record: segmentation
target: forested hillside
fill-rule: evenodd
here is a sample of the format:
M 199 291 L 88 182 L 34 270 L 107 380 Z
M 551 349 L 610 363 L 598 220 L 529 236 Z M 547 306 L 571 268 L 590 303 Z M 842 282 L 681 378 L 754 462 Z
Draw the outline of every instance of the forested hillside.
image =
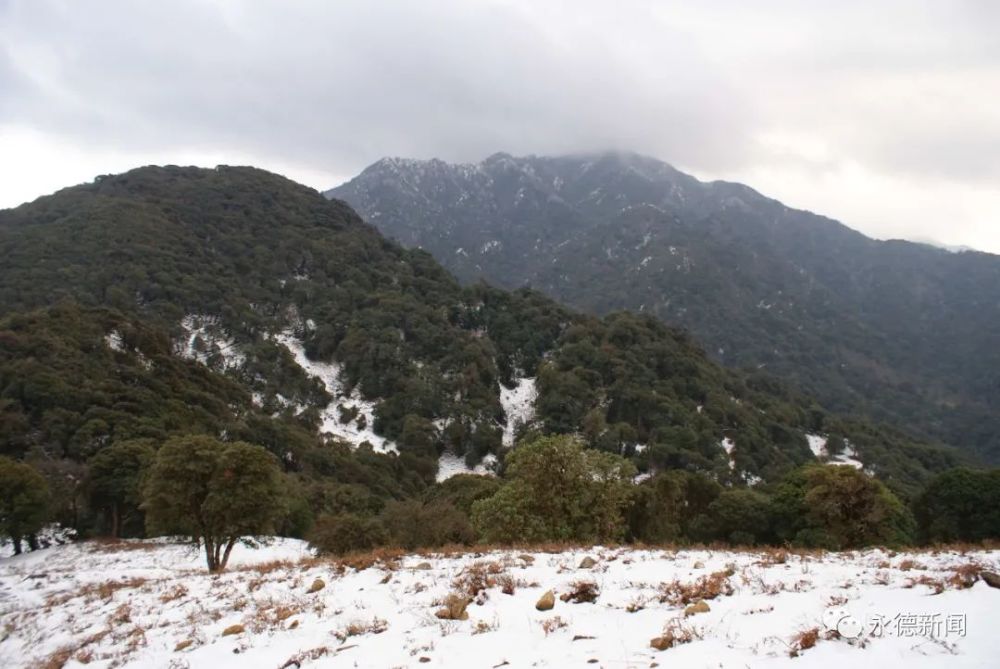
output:
M 710 360 L 689 337 L 649 316 L 617 313 L 601 319 L 570 312 L 531 290 L 507 292 L 482 285 L 463 287 L 423 251 L 408 251 L 383 238 L 348 207 L 280 177 L 253 168 L 147 168 L 96 180 L 0 213 L 0 251 L 5 260 L 0 287 L 0 454 L 29 462 L 48 477 L 60 518 L 73 523 L 81 513 L 104 513 L 92 479 L 102 451 L 141 459 L 172 438 L 199 434 L 264 446 L 281 461 L 290 501 L 280 520 L 285 532 L 300 534 L 317 514 L 377 514 L 390 500 L 435 499 L 439 457 L 500 468 L 514 438 L 527 434 L 577 434 L 586 446 L 631 458 L 641 472 L 676 469 L 707 474 L 721 483 L 741 485 L 778 480 L 797 467 L 820 459 L 853 463 L 909 497 L 934 473 L 961 462 L 954 452 L 866 422 L 836 418 L 768 376 L 728 371 Z M 138 517 L 137 500 L 126 498 L 133 517 Z M 525 391 L 520 404 L 511 402 L 517 388 Z
M 890 423 L 912 435 L 941 439 L 986 461 L 1000 462 L 1000 257 L 974 252 L 955 254 L 920 244 L 874 241 L 830 219 L 789 208 L 743 185 L 721 182 L 703 183 L 661 162 L 637 155 L 612 153 L 551 158 L 495 155 L 476 165 L 452 165 L 439 161 L 384 159 L 326 195 L 347 201 L 385 234 L 408 246 L 426 249 L 465 282 L 484 278 L 508 289 L 529 285 L 562 302 L 598 315 L 625 309 L 688 328 L 715 359 L 731 367 L 764 369 L 818 400 L 825 408 Z

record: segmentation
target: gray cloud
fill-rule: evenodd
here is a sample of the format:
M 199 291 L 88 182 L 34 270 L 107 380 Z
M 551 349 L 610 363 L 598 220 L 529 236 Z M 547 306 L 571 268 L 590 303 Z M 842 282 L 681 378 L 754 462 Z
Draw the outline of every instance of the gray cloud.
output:
M 989 208 L 1000 205 L 994 184 L 1000 173 L 1000 48 L 994 36 L 996 4 L 985 0 L 948 3 L 921 0 L 817 4 L 772 0 L 749 7 L 735 0 L 691 4 L 632 1 L 535 3 L 527 0 L 390 2 L 175 1 L 168 3 L 139 3 L 123 0 L 73 4 L 51 0 L 0 1 L 0 128 L 27 130 L 79 149 L 155 158 L 166 153 L 251 156 L 311 173 L 349 175 L 385 154 L 473 161 L 493 152 L 556 153 L 618 147 L 651 154 L 707 177 L 757 177 L 798 205 L 822 208 L 809 199 L 820 180 L 846 188 L 845 166 L 892 181 L 899 199 L 931 182 L 976 189 L 974 200 Z M 1000 250 L 1000 239 L 974 230 L 1000 211 L 973 211 L 967 238 Z M 913 222 L 913 236 L 936 236 L 931 219 Z M 877 219 L 862 217 L 872 235 L 881 233 Z M 813 185 L 788 192 L 787 184 L 803 179 Z

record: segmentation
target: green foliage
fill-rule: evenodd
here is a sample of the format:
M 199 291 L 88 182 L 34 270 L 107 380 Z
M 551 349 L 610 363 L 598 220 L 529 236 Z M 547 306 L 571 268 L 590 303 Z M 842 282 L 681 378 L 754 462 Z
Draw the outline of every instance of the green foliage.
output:
M 929 482 L 926 488 L 915 502 L 914 506 L 922 540 L 931 543 L 961 541 L 976 542 L 988 539 L 1000 539 L 1000 470 L 981 471 L 959 468 L 942 473 Z
M 707 515 L 716 539 L 739 545 L 753 545 L 770 541 L 770 531 L 773 513 L 770 499 L 764 494 L 750 489 L 735 489 L 724 491 L 709 505 Z
M 37 543 L 34 535 L 40 530 L 48 518 L 48 507 L 49 491 L 45 479 L 34 469 L 28 465 L 0 456 L 0 535 L 8 537 L 12 540 L 16 554 L 20 554 L 22 549 L 21 541 L 26 538 L 32 548 L 37 548 Z
M 150 469 L 144 492 L 144 508 L 150 533 L 188 533 L 201 541 L 205 548 L 208 569 L 213 572 L 225 569 L 231 551 L 236 542 L 243 537 L 272 531 L 274 521 L 282 515 L 282 483 L 277 460 L 262 447 L 242 442 L 225 443 L 206 436 L 174 437 L 161 447 Z
M 155 441 L 148 439 L 136 439 L 116 442 L 98 452 L 88 460 L 89 476 L 87 486 L 92 507 L 103 510 L 105 514 L 106 527 L 112 537 L 127 536 L 140 536 L 144 528 L 144 520 L 140 507 L 142 500 L 142 484 L 143 478 L 155 455 Z
M 630 535 L 635 540 L 653 544 L 683 542 L 708 539 L 706 515 L 710 506 L 722 492 L 723 487 L 703 474 L 679 470 L 669 470 L 658 473 L 635 488 L 629 518 Z
M 406 501 L 391 501 L 387 503 L 379 518 L 388 535 L 388 541 L 391 545 L 410 550 L 437 547 L 447 544 L 462 544 L 469 545 L 475 541 L 476 536 L 469 522 L 468 515 L 446 501 L 440 500 L 429 502 L 414 500 Z
M 494 496 L 475 502 L 472 506 L 472 523 L 483 540 L 491 542 L 546 541 L 550 540 L 611 541 L 623 538 L 625 529 L 624 519 L 634 467 L 621 457 L 588 449 L 571 436 L 542 437 L 522 444 L 507 457 L 506 482 Z
M 427 489 L 423 496 L 427 502 L 444 501 L 449 503 L 464 513 L 469 514 L 474 503 L 491 496 L 496 493 L 500 486 L 500 482 L 495 477 L 472 474 L 457 474 Z
M 388 537 L 384 527 L 377 519 L 350 513 L 343 513 L 334 515 L 326 515 L 318 518 L 310 536 L 310 545 L 320 553 L 340 555 L 358 551 L 365 551 L 385 544 Z
M 853 467 L 822 465 L 809 465 L 792 473 L 777 487 L 773 498 L 776 532 L 779 539 L 801 545 L 835 549 L 850 549 L 874 545 L 902 545 L 912 542 L 915 528 L 913 517 L 894 494 L 881 483 Z

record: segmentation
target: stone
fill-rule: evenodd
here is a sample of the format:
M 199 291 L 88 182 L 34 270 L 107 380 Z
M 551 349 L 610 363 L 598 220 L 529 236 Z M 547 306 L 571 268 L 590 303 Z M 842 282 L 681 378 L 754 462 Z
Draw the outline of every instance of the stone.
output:
M 316 578 L 307 591 L 307 594 L 315 593 L 325 588 L 326 584 L 322 579 Z
M 703 600 L 699 600 L 699 601 L 686 607 L 683 614 L 687 617 L 701 613 L 706 613 L 711 610 L 709 605 Z
M 980 572 L 980 577 L 988 586 L 995 588 L 1000 588 L 1000 574 L 993 572 L 985 571 Z
M 175 646 L 174 651 L 179 652 L 184 650 L 193 645 L 194 641 L 191 639 L 187 639 L 182 641 L 181 641 Z
M 653 638 L 650 642 L 650 646 L 655 649 L 659 651 L 663 651 L 668 649 L 673 646 L 673 640 L 664 636 Z
M 421 570 L 423 571 L 430 570 L 434 567 L 428 562 L 421 562 L 413 568 L 416 570 Z
M 553 591 L 551 589 L 542 595 L 542 597 L 536 602 L 535 608 L 540 611 L 547 611 L 553 609 L 555 604 L 555 596 Z
M 227 636 L 241 634 L 246 630 L 242 624 L 234 624 L 224 629 L 221 636 Z
M 596 565 L 597 561 L 593 558 L 589 556 L 585 556 L 579 565 L 579 569 L 590 569 Z

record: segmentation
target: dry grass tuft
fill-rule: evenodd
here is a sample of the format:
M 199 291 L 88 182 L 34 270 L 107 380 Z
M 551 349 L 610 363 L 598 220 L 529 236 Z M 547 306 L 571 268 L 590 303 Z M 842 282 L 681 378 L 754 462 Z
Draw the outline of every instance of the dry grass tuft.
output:
M 680 617 L 670 620 L 664 628 L 661 635 L 650 640 L 650 646 L 655 649 L 661 651 L 669 649 L 679 645 L 685 644 L 702 638 L 702 633 L 692 626 L 687 626 Z
M 291 657 L 283 664 L 278 669 L 289 669 L 293 667 L 299 669 L 305 662 L 317 660 L 330 654 L 331 650 L 325 646 L 319 647 L 297 653 Z
M 510 578 L 503 564 L 498 561 L 479 561 L 471 564 L 463 570 L 453 582 L 453 588 L 473 599 L 480 598 L 486 599 L 488 589 L 498 586 L 502 577 Z M 514 586 L 511 578 L 511 588 Z
M 734 574 L 730 569 L 713 573 L 702 577 L 692 583 L 682 583 L 678 580 L 661 584 L 659 588 L 660 593 L 659 602 L 678 606 L 685 606 L 700 600 L 710 600 L 722 596 L 731 596 L 734 590 L 729 578 Z
M 541 621 L 540 624 L 545 635 L 547 636 L 556 631 L 567 627 L 568 623 L 559 616 L 553 616 L 555 617 Z
M 820 637 L 820 630 L 817 628 L 811 628 L 799 632 L 793 637 L 790 643 L 789 656 L 793 658 L 799 656 L 802 652 L 815 646 Z
M 342 643 L 351 637 L 367 634 L 380 634 L 388 629 L 388 621 L 376 617 L 369 621 L 355 621 L 349 624 L 342 630 L 334 634 Z
M 171 588 L 163 592 L 159 597 L 159 601 L 165 604 L 181 598 L 187 595 L 188 591 L 187 587 L 182 584 L 176 584 Z
M 577 580 L 570 584 L 570 591 L 560 596 L 560 600 L 564 602 L 583 603 L 591 603 L 596 601 L 600 593 L 600 589 L 596 582 L 584 580 Z

